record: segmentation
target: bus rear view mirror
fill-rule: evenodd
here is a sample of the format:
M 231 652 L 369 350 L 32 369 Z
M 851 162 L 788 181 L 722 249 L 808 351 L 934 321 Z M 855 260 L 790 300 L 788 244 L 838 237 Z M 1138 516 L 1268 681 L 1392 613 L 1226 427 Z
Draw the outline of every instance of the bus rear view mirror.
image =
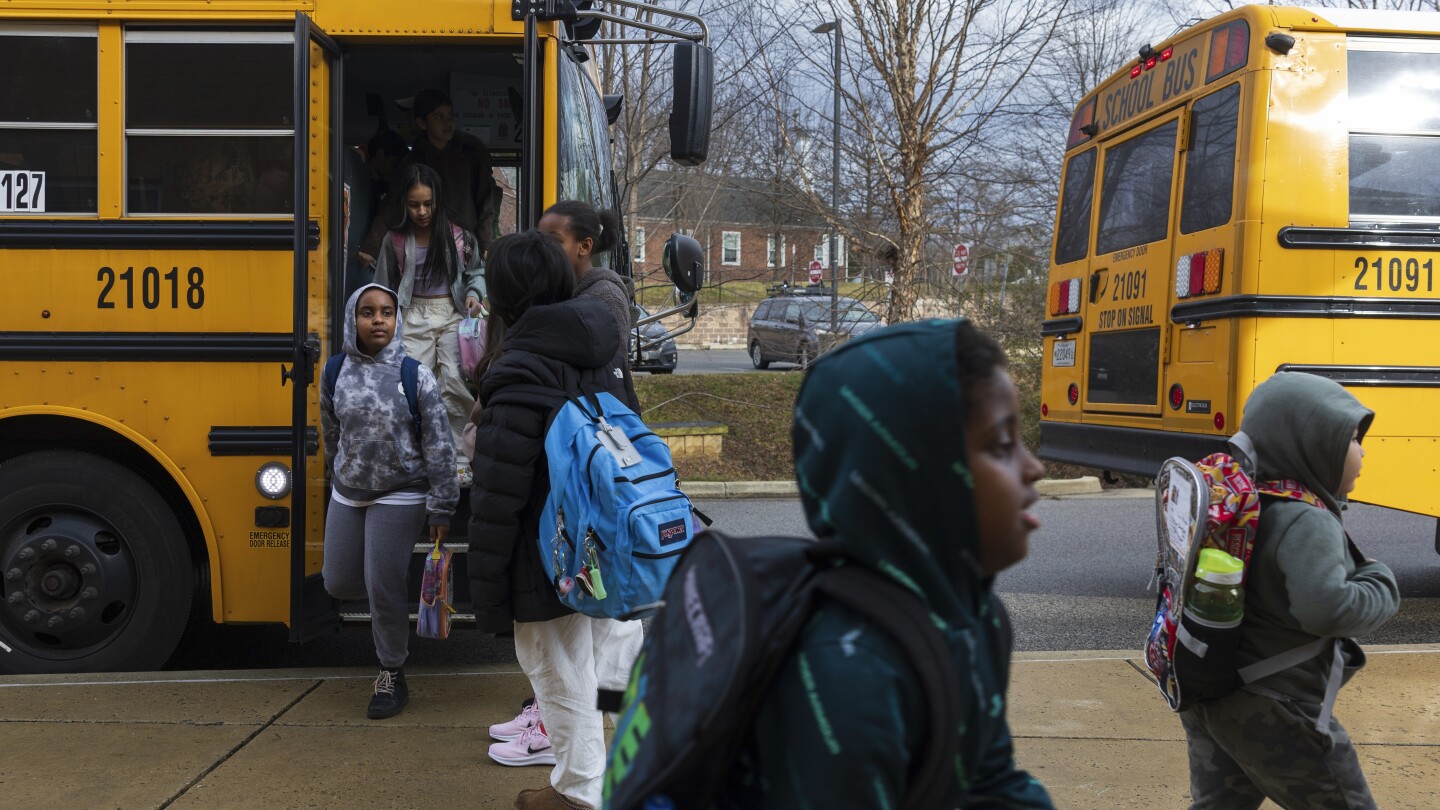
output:
M 705 45 L 690 41 L 680 41 L 674 47 L 674 65 L 672 111 L 669 122 L 671 160 L 680 165 L 697 166 L 706 159 L 710 134 L 713 87 L 712 51 Z
M 693 295 L 699 291 L 703 276 L 703 251 L 697 240 L 680 233 L 673 233 L 664 245 L 662 261 L 664 271 L 674 286 L 684 295 Z

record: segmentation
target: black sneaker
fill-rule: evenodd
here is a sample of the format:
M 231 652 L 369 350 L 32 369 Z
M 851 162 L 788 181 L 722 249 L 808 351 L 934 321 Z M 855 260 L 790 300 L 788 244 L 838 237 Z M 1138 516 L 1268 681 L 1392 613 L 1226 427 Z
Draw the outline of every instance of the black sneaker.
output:
M 408 702 L 408 689 L 402 669 L 389 670 L 382 668 L 374 683 L 374 692 L 368 708 L 367 715 L 369 719 L 383 719 L 395 716 L 402 711 Z

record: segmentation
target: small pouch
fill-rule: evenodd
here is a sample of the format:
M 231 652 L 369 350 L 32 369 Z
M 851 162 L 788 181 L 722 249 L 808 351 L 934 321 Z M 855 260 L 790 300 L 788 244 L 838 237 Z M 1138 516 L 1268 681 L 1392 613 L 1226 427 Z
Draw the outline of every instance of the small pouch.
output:
M 422 638 L 444 639 L 448 637 L 451 628 L 453 590 L 452 552 L 437 541 L 434 548 L 426 557 L 421 587 L 417 623 L 417 634 Z
M 473 318 L 467 317 L 461 321 L 457 334 L 460 363 L 462 376 L 471 383 L 477 382 L 476 377 L 477 368 L 486 346 L 486 321 L 485 317 Z

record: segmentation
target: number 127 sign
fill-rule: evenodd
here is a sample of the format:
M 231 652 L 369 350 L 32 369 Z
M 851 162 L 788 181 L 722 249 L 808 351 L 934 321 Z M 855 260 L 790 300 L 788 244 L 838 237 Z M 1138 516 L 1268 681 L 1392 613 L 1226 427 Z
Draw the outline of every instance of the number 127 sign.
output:
M 46 211 L 45 192 L 46 178 L 44 172 L 16 171 L 0 171 L 0 213 L 18 213 L 41 212 Z

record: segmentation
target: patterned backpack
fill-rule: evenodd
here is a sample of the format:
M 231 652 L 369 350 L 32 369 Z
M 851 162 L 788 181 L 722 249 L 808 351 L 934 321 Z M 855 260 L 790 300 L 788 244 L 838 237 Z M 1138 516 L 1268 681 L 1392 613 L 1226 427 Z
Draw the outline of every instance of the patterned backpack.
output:
M 1158 604 L 1145 648 L 1145 662 L 1172 711 L 1184 711 L 1198 702 L 1222 697 L 1243 685 L 1264 678 L 1308 660 L 1339 641 L 1323 638 L 1241 668 L 1238 664 L 1238 647 L 1243 634 L 1241 620 L 1224 627 L 1200 621 L 1186 612 L 1186 599 L 1195 578 L 1197 559 L 1202 548 L 1219 548 L 1242 562 L 1247 580 L 1261 512 L 1261 496 L 1303 501 L 1324 510 L 1324 504 L 1298 481 L 1253 481 L 1257 457 L 1252 440 L 1241 431 L 1229 440 L 1235 455 L 1215 453 L 1193 463 L 1178 457 L 1165 460 L 1157 477 L 1156 498 L 1158 549 L 1153 586 L 1158 592 Z M 1330 704 L 1341 679 L 1331 677 Z

